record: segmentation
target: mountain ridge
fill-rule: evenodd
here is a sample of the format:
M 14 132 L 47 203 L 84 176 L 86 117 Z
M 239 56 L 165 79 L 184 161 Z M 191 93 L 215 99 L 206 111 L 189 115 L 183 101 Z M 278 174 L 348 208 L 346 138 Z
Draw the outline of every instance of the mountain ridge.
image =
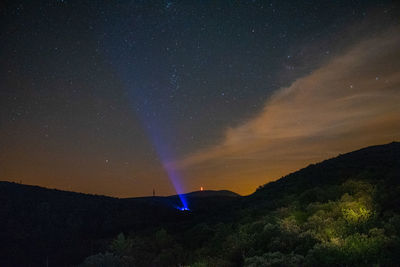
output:
M 373 207 L 368 205 L 372 200 L 379 209 L 373 210 L 374 216 L 385 223 L 376 222 L 374 227 L 396 235 L 396 214 L 400 214 L 400 142 L 393 142 L 388 144 L 368 147 L 313 164 L 260 187 L 256 192 L 248 196 L 239 196 L 229 191 L 194 191 L 185 195 L 189 201 L 191 212 L 180 212 L 179 207 L 179 196 L 130 198 L 124 199 L 58 190 L 7 182 L 0 182 L 0 237 L 3 241 L 0 245 L 0 266 L 43 266 L 46 258 L 52 265 L 63 266 L 76 265 L 83 262 L 86 257 L 109 249 L 109 241 L 120 233 L 125 233 L 135 239 L 139 238 L 136 259 L 143 258 L 134 265 L 150 266 L 155 264 L 151 262 L 159 254 L 149 254 L 148 258 L 140 256 L 148 253 L 148 246 L 152 247 L 155 253 L 164 253 L 166 248 L 159 250 L 155 248 L 153 242 L 167 233 L 181 247 L 175 251 L 185 250 L 189 255 L 199 248 L 204 258 L 211 263 L 220 262 L 219 266 L 243 266 L 247 262 L 286 260 L 296 260 L 296 262 L 312 262 L 317 265 L 324 263 L 323 254 L 321 259 L 315 258 L 312 253 L 319 247 L 309 247 L 298 250 L 296 246 L 304 246 L 302 236 L 284 246 L 278 246 L 279 242 L 286 243 L 285 239 L 265 241 L 270 234 L 264 229 L 276 229 L 275 238 L 287 238 L 286 227 L 293 227 L 290 237 L 319 213 L 315 213 L 315 206 L 322 210 L 333 205 L 344 205 L 342 211 L 353 205 L 363 205 L 360 209 L 368 212 Z M 378 252 L 369 257 L 369 263 L 385 263 L 385 258 L 394 261 L 393 254 L 381 257 L 382 252 Z M 360 226 L 357 231 L 365 231 L 349 236 L 353 238 L 373 238 Z M 360 255 L 348 262 L 346 258 L 341 259 L 343 264 L 358 265 L 362 259 Z M 358 202 L 357 194 L 363 195 L 369 202 L 365 205 Z M 332 209 L 330 220 L 343 215 L 341 209 L 337 214 Z M 194 259 L 178 258 L 180 263 L 190 264 Z M 262 254 L 275 248 L 280 254 Z M 228 248 L 240 247 L 241 249 L 222 250 L 221 246 Z M 322 242 L 316 234 L 312 242 Z M 296 256 L 284 256 L 291 252 L 297 252 Z M 382 229 L 383 225 L 395 225 L 387 229 Z M 385 251 L 396 251 L 397 247 L 389 249 L 385 247 Z M 365 192 L 376 192 L 375 196 Z M 350 210 L 350 215 L 358 212 Z M 383 241 L 391 237 L 385 235 Z M 100 258 L 107 254 L 98 254 Z M 310 212 L 309 207 L 314 207 Z M 348 242 L 344 239 L 340 242 Z
M 88 196 L 104 198 L 121 199 L 121 200 L 128 199 L 141 199 L 157 197 L 164 198 L 171 198 L 178 197 L 178 194 L 168 195 L 145 196 L 125 197 L 117 197 L 99 194 L 86 193 L 82 192 L 72 191 L 54 188 L 44 187 L 45 186 L 25 184 L 17 182 L 4 180 L 0 180 L 0 184 L 12 186 L 16 187 L 21 186 L 21 188 L 28 189 L 35 191 L 48 190 L 55 193 L 60 192 L 58 193 L 68 194 L 70 193 Z M 181 194 L 181 195 L 189 197 L 197 197 L 218 196 L 229 196 L 236 197 L 241 195 L 235 192 L 228 190 L 225 189 L 221 190 L 199 190 Z
M 337 155 L 339 156 L 328 159 L 326 159 L 320 162 L 312 164 L 288 174 L 281 177 L 276 180 L 267 183 L 263 185 L 259 186 L 255 192 L 246 196 L 251 196 L 258 193 L 261 190 L 269 185 L 278 183 L 287 182 L 287 179 L 291 179 L 295 176 L 302 172 L 311 171 L 316 167 L 320 169 L 323 164 L 325 169 L 327 164 L 333 161 L 348 160 L 352 160 L 350 157 L 361 154 L 367 153 L 381 153 L 387 151 L 391 151 L 384 148 L 390 147 L 394 147 L 396 151 L 392 151 L 396 156 L 400 150 L 400 142 L 394 141 L 387 144 L 370 146 L 346 153 Z M 36 190 L 49 190 L 53 192 L 71 193 L 84 195 L 88 196 L 109 198 L 118 199 L 135 199 L 152 198 L 153 196 L 125 197 L 117 197 L 99 194 L 86 193 L 82 192 L 72 191 L 54 188 L 50 188 L 38 185 L 32 185 L 26 184 L 10 181 L 4 180 L 0 180 L 0 184 L 12 184 L 15 186 L 24 186 L 31 189 Z M 181 194 L 181 195 L 186 196 L 199 196 L 199 197 L 208 195 L 241 196 L 241 195 L 237 193 L 230 190 L 205 190 L 203 191 L 199 190 Z M 175 195 L 157 196 L 155 197 L 170 198 L 176 197 L 179 195 L 175 194 Z

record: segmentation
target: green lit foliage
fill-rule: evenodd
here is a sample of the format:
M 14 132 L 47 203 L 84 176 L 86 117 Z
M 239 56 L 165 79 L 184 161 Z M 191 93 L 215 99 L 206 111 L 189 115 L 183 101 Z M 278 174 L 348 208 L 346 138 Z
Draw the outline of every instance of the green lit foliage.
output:
M 385 248 L 387 248 L 389 244 L 390 238 L 384 235 L 383 229 L 375 229 L 370 230 L 369 234 L 365 234 L 355 233 L 344 238 L 337 242 L 320 243 L 310 250 L 306 259 L 308 264 L 313 265 L 353 265 L 372 264 L 380 262 L 385 262 Z
M 295 195 L 287 195 L 276 209 L 267 211 L 263 215 L 258 217 L 247 211 L 243 219 L 234 224 L 224 223 L 213 224 L 198 223 L 181 234 L 171 233 L 162 227 L 150 234 L 129 238 L 121 234 L 111 242 L 110 249 L 111 253 L 100 254 L 89 257 L 85 262 L 86 266 L 95 266 L 91 263 L 111 262 L 115 261 L 121 266 L 175 266 L 179 265 L 198 266 L 294 266 L 369 265 L 391 263 L 400 249 L 399 235 L 400 223 L 400 214 L 389 213 L 383 217 L 379 210 L 379 206 L 375 201 L 377 192 L 376 185 L 367 181 L 348 180 L 339 186 L 320 188 L 304 194 L 300 200 L 296 200 Z M 330 198 L 317 196 L 329 191 Z
M 349 208 L 344 208 L 342 209 L 343 215 L 345 219 L 348 223 L 355 224 L 359 224 L 368 221 L 372 214 L 372 211 L 360 205 L 361 206 L 356 205 L 359 207 Z
M 376 192 L 375 186 L 365 181 L 348 180 L 340 187 L 335 189 L 341 191 L 341 196 L 334 194 L 336 198 L 323 202 L 311 201 L 320 198 L 313 193 L 318 192 L 323 193 L 322 189 L 315 190 L 311 193 L 303 194 L 303 200 L 306 199 L 307 204 L 293 201 L 286 206 L 278 209 L 272 213 L 276 218 L 274 223 L 269 222 L 264 225 L 264 231 L 259 232 L 258 236 L 263 236 L 268 245 L 263 247 L 263 251 L 245 259 L 246 266 L 297 265 L 304 261 L 305 265 L 356 264 L 368 264 L 384 262 L 385 249 L 397 241 L 394 238 L 386 235 L 384 229 L 380 228 L 373 200 Z M 396 219 L 392 218 L 390 225 L 395 224 Z M 396 227 L 391 227 L 394 233 Z M 297 260 L 292 262 L 293 256 Z

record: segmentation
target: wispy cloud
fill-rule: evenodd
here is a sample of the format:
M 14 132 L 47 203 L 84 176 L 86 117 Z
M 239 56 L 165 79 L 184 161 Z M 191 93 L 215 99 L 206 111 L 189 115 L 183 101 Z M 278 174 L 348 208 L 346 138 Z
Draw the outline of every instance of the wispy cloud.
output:
M 227 129 L 224 140 L 218 145 L 194 153 L 172 164 L 183 172 L 191 184 L 202 183 L 215 188 L 229 187 L 241 193 L 250 193 L 259 185 L 278 178 L 283 175 L 314 162 L 368 145 L 379 144 L 400 139 L 400 31 L 396 29 L 373 39 L 364 40 L 346 50 L 343 54 L 335 56 L 328 62 L 308 75 L 293 82 L 289 87 L 278 90 L 267 102 L 261 113 L 238 127 Z

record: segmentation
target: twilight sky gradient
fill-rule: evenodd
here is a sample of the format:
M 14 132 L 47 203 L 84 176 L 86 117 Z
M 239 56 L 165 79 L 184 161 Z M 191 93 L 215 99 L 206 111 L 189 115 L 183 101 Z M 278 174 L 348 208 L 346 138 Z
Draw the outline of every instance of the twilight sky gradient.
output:
M 58 1 L 5 1 L 0 8 L 0 179 L 61 189 L 123 197 L 151 195 L 154 187 L 159 196 L 197 190 L 202 186 L 208 189 L 228 189 L 243 194 L 250 194 L 260 185 L 315 162 L 366 146 L 400 140 L 400 40 L 399 5 L 391 1 L 269 1 Z

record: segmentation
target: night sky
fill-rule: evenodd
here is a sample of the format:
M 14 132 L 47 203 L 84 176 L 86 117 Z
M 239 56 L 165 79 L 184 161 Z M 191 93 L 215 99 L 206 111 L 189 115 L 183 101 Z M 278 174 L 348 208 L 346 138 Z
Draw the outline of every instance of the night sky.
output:
M 0 7 L 0 179 L 60 189 L 122 197 L 151 195 L 154 187 L 159 196 L 198 190 L 202 186 L 206 189 L 226 189 L 249 195 L 260 185 L 315 162 L 366 146 L 400 140 L 400 34 L 399 5 L 392 1 L 108 1 L 59 1 L 5 1 Z

